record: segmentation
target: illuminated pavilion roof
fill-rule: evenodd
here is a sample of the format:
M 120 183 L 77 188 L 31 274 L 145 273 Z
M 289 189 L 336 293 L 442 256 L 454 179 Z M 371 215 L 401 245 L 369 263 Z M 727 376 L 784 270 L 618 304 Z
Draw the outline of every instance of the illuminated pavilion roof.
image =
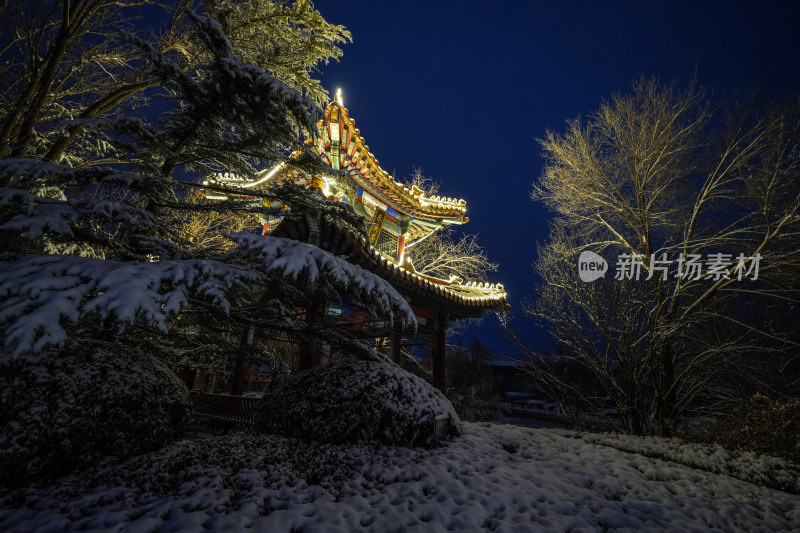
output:
M 394 180 L 392 176 L 381 168 L 377 159 L 369 148 L 346 108 L 339 101 L 333 100 L 325 110 L 325 120 L 318 121 L 319 136 L 315 139 L 308 139 L 307 143 L 313 143 L 315 150 L 325 162 L 335 170 L 342 170 L 347 173 L 359 189 L 393 211 L 394 215 L 401 214 L 410 218 L 405 236 L 408 242 L 424 237 L 445 224 L 462 224 L 467 222 L 465 200 L 441 196 L 426 196 L 423 191 L 415 187 L 411 188 Z M 214 181 L 228 185 L 256 189 L 274 182 L 290 180 L 298 184 L 307 185 L 311 182 L 301 171 L 288 165 L 279 165 L 259 173 L 256 180 L 248 181 L 228 173 L 218 174 Z
M 409 216 L 411 220 L 408 238 L 410 240 L 423 237 L 443 224 L 462 224 L 468 221 L 466 215 L 466 202 L 462 199 L 437 196 L 427 197 L 424 192 L 416 188 L 410 189 L 402 183 L 396 182 L 392 176 L 381 168 L 377 159 L 361 136 L 354 119 L 350 118 L 347 109 L 338 101 L 334 100 L 325 110 L 326 120 L 318 123 L 320 134 L 315 143 L 316 150 L 333 169 L 345 171 L 361 189 L 395 211 Z M 338 158 L 336 153 L 338 146 Z
M 342 103 L 340 94 L 325 108 L 325 119 L 318 122 L 319 137 L 307 141 L 331 168 L 343 171 L 352 179 L 359 191 L 358 198 L 347 199 L 367 216 L 371 214 L 366 210 L 367 198 L 380 205 L 394 221 L 407 217 L 406 230 L 401 232 L 399 222 L 394 225 L 394 232 L 405 242 L 423 238 L 445 224 L 462 224 L 467 222 L 466 203 L 463 199 L 435 196 L 429 197 L 416 187 L 410 188 L 398 182 L 382 168 Z M 502 285 L 476 282 L 466 282 L 454 276 L 447 280 L 432 277 L 416 272 L 411 263 L 400 251 L 393 258 L 361 236 L 349 235 L 328 235 L 326 243 L 337 241 L 337 249 L 342 250 L 342 242 L 347 241 L 349 260 L 383 277 L 405 291 L 420 294 L 425 298 L 445 305 L 461 316 L 479 316 L 482 310 L 500 311 L 506 308 L 507 295 Z M 289 180 L 299 184 L 309 185 L 311 180 L 298 169 L 282 164 L 270 169 L 262 171 L 254 181 L 242 180 L 231 174 L 220 174 L 215 181 L 252 190 L 276 182 Z M 302 240 L 303 230 L 294 229 L 298 234 Z

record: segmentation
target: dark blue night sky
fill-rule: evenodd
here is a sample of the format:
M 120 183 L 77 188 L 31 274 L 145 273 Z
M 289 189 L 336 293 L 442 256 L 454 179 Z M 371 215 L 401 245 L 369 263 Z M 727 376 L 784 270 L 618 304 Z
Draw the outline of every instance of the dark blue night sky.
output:
M 323 67 L 323 82 L 332 93 L 341 86 L 345 104 L 382 167 L 399 179 L 407 177 L 415 166 L 442 183 L 442 194 L 466 199 L 470 221 L 462 230 L 477 234 L 490 257 L 501 265 L 491 280 L 504 283 L 514 310 L 520 311 L 520 301 L 531 297 L 534 280 L 530 264 L 536 259 L 536 242 L 546 239 L 548 212 L 528 198 L 532 186 L 543 166 L 537 141 L 549 129 L 562 132 L 565 120 L 594 111 L 602 99 L 627 88 L 641 74 L 659 76 L 663 81 L 688 80 L 696 69 L 699 82 L 719 93 L 759 91 L 767 98 L 800 91 L 800 8 L 796 2 L 673 1 L 645 2 L 419 2 L 415 1 L 373 2 L 318 0 L 314 5 L 328 21 L 344 25 L 353 33 L 353 43 L 345 46 L 342 61 Z M 465 334 L 478 336 L 492 348 L 515 353 L 498 338 L 497 320 L 488 314 L 480 328 L 470 328 Z M 536 345 L 548 346 L 547 335 L 529 328 L 524 331 Z

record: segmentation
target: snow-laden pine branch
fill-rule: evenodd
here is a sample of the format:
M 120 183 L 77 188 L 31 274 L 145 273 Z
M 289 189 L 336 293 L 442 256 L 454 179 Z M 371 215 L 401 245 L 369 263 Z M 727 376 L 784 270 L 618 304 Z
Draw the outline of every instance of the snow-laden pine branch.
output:
M 335 291 L 348 293 L 362 304 L 376 307 L 394 319 L 397 317 L 404 326 L 412 325 L 416 328 L 416 318 L 408 303 L 388 282 L 356 265 L 351 264 L 315 246 L 279 237 L 261 236 L 248 233 L 236 233 L 229 236 L 242 245 L 245 256 L 257 256 L 267 271 L 280 273 L 284 277 L 293 281 L 303 280 L 312 285 L 319 283 L 325 284 Z
M 151 326 L 167 334 L 167 320 L 189 305 L 189 299 L 200 299 L 228 313 L 230 305 L 227 295 L 236 288 L 243 288 L 259 278 L 254 273 L 218 262 L 193 260 L 176 262 L 129 263 L 89 258 L 53 255 L 48 256 L 30 255 L 12 262 L 0 262 L 0 324 L 6 325 L 3 348 L 14 357 L 28 351 L 38 351 L 48 346 L 63 346 L 68 334 L 67 328 L 94 314 L 101 324 L 115 324 L 120 332 L 134 324 Z
M 0 306 L 0 324 L 5 326 L 4 349 L 13 356 L 51 346 L 63 346 L 70 327 L 94 315 L 101 325 L 115 325 L 119 334 L 134 324 L 153 328 L 168 334 L 168 320 L 189 306 L 191 300 L 202 301 L 226 314 L 230 312 L 232 293 L 245 291 L 250 287 L 263 285 L 268 274 L 276 274 L 285 279 L 310 285 L 323 284 L 330 289 L 348 293 L 356 300 L 398 319 L 404 326 L 417 324 L 413 311 L 400 294 L 385 280 L 311 245 L 280 238 L 240 233 L 230 236 L 243 246 L 238 250 L 247 258 L 257 258 L 257 269 L 205 260 L 161 261 L 149 263 L 126 262 L 58 255 L 29 255 L 12 262 L 0 262 Z

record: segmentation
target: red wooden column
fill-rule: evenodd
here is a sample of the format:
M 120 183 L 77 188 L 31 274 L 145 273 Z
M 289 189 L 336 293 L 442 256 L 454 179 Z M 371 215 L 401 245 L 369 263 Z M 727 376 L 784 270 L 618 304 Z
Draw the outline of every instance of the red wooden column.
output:
M 240 396 L 243 394 L 246 384 L 246 379 L 248 368 L 241 360 L 236 362 L 235 368 L 231 384 L 230 394 L 236 396 Z
M 401 352 L 402 340 L 399 325 L 393 324 L 391 332 L 390 346 L 390 350 L 391 360 L 396 363 L 399 364 L 401 360 Z
M 308 347 L 312 343 L 308 342 L 302 346 L 298 357 L 298 372 L 302 372 L 311 368 L 313 363 L 312 358 L 313 354 L 309 353 Z M 309 302 L 305 315 L 305 322 L 309 325 L 313 323 L 315 317 L 317 305 L 316 298 L 312 298 L 311 302 Z
M 241 396 L 245 390 L 248 368 L 244 361 L 240 360 L 237 360 L 231 382 L 230 393 L 232 395 Z M 249 346 L 253 344 L 255 330 L 253 326 L 250 326 L 243 334 L 241 340 L 241 346 Z
M 432 353 L 433 359 L 433 385 L 441 391 L 446 393 L 446 361 L 445 357 L 446 343 L 446 331 L 448 322 L 445 314 L 437 313 L 434 325 Z
M 192 390 L 194 385 L 195 380 L 196 372 L 188 366 L 184 366 L 182 371 L 181 378 L 188 390 Z

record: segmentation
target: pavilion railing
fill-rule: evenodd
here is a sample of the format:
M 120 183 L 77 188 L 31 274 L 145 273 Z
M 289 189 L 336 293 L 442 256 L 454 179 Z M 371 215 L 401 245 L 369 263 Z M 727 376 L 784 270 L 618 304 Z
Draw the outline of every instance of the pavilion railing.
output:
M 255 410 L 260 399 L 254 398 L 212 393 L 206 393 L 199 391 L 190 391 L 189 395 L 192 402 L 197 426 L 204 429 L 229 431 L 237 429 L 249 429 L 253 427 Z
M 189 392 L 189 396 L 194 408 L 195 421 L 194 426 L 195 431 L 202 430 L 206 431 L 227 433 L 239 431 L 249 432 L 254 429 L 254 417 L 257 406 L 261 399 L 224 394 L 208 393 L 194 390 Z M 438 443 L 447 438 L 449 426 L 453 423 L 448 415 L 435 416 L 431 429 L 433 433 L 433 443 Z

